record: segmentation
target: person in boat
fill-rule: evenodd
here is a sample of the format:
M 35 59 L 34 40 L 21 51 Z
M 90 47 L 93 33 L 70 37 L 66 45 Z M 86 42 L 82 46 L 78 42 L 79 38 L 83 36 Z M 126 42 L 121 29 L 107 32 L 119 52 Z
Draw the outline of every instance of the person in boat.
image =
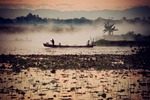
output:
M 90 40 L 88 40 L 87 43 L 88 47 L 90 44 Z
M 59 46 L 61 46 L 61 43 L 59 43 Z
M 55 44 L 55 43 L 54 39 L 51 40 L 53 47 Z

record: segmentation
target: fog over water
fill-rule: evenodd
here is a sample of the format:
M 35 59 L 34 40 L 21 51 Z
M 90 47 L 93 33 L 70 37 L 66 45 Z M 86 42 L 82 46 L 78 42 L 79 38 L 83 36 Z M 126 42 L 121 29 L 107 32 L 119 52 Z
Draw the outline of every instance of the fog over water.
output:
M 104 26 L 104 23 L 101 23 L 97 25 L 55 25 L 27 26 L 18 26 L 21 27 L 22 32 L 18 32 L 18 30 L 14 30 L 16 31 L 12 33 L 8 32 L 0 32 L 0 50 L 2 55 L 4 53 L 9 54 L 9 53 L 16 54 L 62 54 L 60 53 L 69 54 L 75 54 L 79 53 L 92 54 L 112 53 L 116 53 L 119 49 L 118 48 L 124 52 L 127 50 L 129 53 L 130 51 L 131 50 L 126 48 L 128 47 L 124 47 L 127 49 L 125 49 L 122 47 L 111 47 L 111 49 L 108 47 L 103 48 L 103 49 L 100 47 L 96 47 L 91 50 L 89 49 L 80 49 L 76 50 L 70 49 L 62 49 L 64 50 L 60 49 L 44 48 L 43 43 L 48 42 L 50 42 L 51 38 L 55 40 L 55 44 L 59 44 L 60 43 L 63 45 L 84 45 L 86 44 L 88 40 L 95 40 L 102 39 L 103 37 L 103 35 L 107 35 L 109 33 L 103 33 Z M 130 25 L 126 23 L 122 23 L 124 24 L 115 24 L 116 28 L 120 31 L 116 31 L 115 30 L 114 35 L 118 35 L 125 34 L 130 31 L 133 31 L 138 34 L 138 33 L 146 35 L 150 32 L 150 28 L 149 30 L 148 26 L 143 26 L 138 24 L 136 25 L 134 24 Z
M 36 31 L 36 29 L 34 26 L 34 31 L 30 30 L 20 33 L 13 34 L 13 33 L 8 34 L 2 33 L 0 34 L 1 36 L 0 40 L 3 41 L 1 40 L 14 41 L 30 41 L 34 42 L 33 41 L 38 43 L 49 42 L 51 38 L 55 39 L 57 45 L 58 43 L 67 44 L 75 44 L 73 45 L 82 44 L 86 44 L 87 40 L 92 39 L 90 38 L 101 37 L 100 30 L 101 32 L 101 28 L 97 29 L 93 27 L 85 26 L 75 26 L 75 28 L 71 29 L 68 28 L 68 26 L 63 26 L 57 27 L 59 26 L 52 28 L 50 25 L 50 28 L 43 29 L 40 27 L 39 27 L 38 26 Z M 41 28 L 42 29 L 38 29 L 39 28 Z M 31 27 L 33 27 L 32 25 Z

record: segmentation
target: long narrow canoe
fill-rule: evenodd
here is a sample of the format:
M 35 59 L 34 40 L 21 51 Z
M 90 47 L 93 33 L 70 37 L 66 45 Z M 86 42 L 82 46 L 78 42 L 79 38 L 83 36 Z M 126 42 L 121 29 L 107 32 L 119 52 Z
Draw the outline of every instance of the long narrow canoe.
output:
M 53 45 L 48 43 L 44 43 L 42 44 L 46 47 L 57 48 L 91 48 L 95 46 L 93 45 Z

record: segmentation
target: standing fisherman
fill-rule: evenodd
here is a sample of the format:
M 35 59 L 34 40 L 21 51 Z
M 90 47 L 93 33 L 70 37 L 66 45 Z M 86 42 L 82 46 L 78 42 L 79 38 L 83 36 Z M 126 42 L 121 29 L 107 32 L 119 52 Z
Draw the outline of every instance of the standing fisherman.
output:
M 53 47 L 55 44 L 55 43 L 54 39 L 51 40 Z
M 90 40 L 88 40 L 87 43 L 88 47 L 90 44 Z

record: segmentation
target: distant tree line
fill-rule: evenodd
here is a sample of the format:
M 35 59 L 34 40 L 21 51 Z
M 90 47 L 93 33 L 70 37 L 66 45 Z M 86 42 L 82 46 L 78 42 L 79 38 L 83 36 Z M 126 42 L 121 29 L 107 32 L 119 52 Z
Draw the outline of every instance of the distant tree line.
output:
M 125 38 L 129 38 L 129 37 L 134 39 L 136 41 L 144 41 L 142 40 L 146 41 L 150 41 L 150 36 L 144 36 L 140 34 L 134 33 L 134 31 L 130 31 L 125 34 L 123 34 L 121 35 Z
M 40 24 L 47 24 L 51 23 L 56 24 L 96 24 L 103 23 L 103 24 L 109 19 L 105 19 L 100 17 L 94 20 L 91 20 L 84 17 L 78 18 L 68 19 L 50 18 L 42 18 L 38 16 L 40 15 L 34 15 L 31 13 L 30 13 L 26 16 L 21 16 L 14 19 L 11 19 L 7 18 L 7 19 L 0 17 L 0 24 L 31 24 L 35 25 Z M 120 23 L 125 22 L 134 24 L 137 23 L 150 24 L 150 16 L 148 17 L 142 17 L 144 18 L 137 17 L 133 19 L 128 19 L 125 17 L 121 18 L 123 19 L 117 20 L 112 20 L 114 24 L 115 23 Z

